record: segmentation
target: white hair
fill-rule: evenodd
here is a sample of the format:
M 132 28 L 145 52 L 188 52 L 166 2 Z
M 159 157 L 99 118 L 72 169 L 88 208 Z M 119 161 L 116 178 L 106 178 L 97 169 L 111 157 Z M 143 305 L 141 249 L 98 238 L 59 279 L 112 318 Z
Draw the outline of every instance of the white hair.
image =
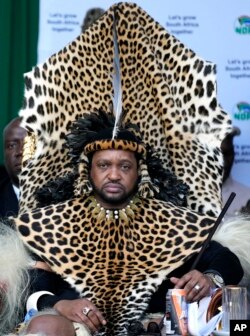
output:
M 213 237 L 213 240 L 216 240 L 224 246 L 228 247 L 234 254 L 236 254 L 240 261 L 244 271 L 244 277 L 241 283 L 245 283 L 249 282 L 250 276 L 250 215 L 238 215 L 234 216 L 225 219 L 225 221 L 220 224 Z
M 30 258 L 21 240 L 13 229 L 1 222 L 0 223 L 0 335 L 3 336 L 12 331 L 20 321 L 19 320 L 24 310 L 26 295 L 29 283 L 28 270 Z

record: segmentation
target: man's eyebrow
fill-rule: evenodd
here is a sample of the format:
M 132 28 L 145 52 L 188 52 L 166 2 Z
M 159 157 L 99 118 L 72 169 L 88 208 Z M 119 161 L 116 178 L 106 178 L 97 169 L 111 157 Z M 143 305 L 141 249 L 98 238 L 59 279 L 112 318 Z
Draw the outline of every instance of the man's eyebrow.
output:
M 101 159 L 97 159 L 96 162 L 98 163 L 103 162 L 108 163 L 112 161 L 112 160 L 104 158 L 99 158 Z M 132 164 L 132 160 L 128 159 L 120 159 L 119 162 L 122 163 L 128 163 Z
M 100 158 L 96 160 L 97 163 L 102 162 L 110 162 L 110 159 Z
M 9 140 L 4 143 L 8 145 L 9 144 L 16 143 L 19 141 L 17 140 Z
M 8 139 L 5 140 L 9 142 L 14 141 L 19 141 L 19 140 L 24 138 L 17 136 L 12 136 L 14 137 L 11 137 Z
M 132 160 L 128 159 L 121 159 L 120 161 L 124 163 L 132 163 Z

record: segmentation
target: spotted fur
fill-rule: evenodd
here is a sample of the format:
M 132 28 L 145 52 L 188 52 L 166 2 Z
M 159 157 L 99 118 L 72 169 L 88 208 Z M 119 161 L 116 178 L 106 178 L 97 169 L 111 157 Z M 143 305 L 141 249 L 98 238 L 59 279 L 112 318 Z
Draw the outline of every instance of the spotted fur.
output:
M 216 95 L 215 65 L 202 59 L 172 36 L 137 5 L 130 3 L 119 3 L 117 7 L 117 31 L 120 59 L 125 121 L 138 124 L 145 142 L 155 148 L 163 163 L 164 167 L 168 168 L 189 186 L 188 209 L 181 208 L 160 201 L 143 199 L 134 219 L 126 224 L 113 221 L 99 222 L 89 207 L 89 200 L 85 195 L 30 212 L 38 206 L 34 196 L 37 190 L 48 182 L 72 173 L 73 168 L 65 142 L 65 137 L 74 121 L 90 111 L 102 110 L 111 113 L 113 60 L 113 7 L 82 34 L 63 49 L 25 75 L 25 93 L 23 109 L 20 113 L 23 118 L 23 125 L 31 135 L 26 144 L 24 167 L 21 174 L 21 189 L 20 216 L 14 220 L 24 241 L 51 265 L 54 270 L 62 275 L 85 296 L 89 297 L 106 314 L 109 321 L 105 335 L 124 335 L 125 326 L 128 321 L 141 317 L 151 295 L 169 272 L 184 262 L 188 256 L 198 251 L 214 220 L 207 215 L 217 215 L 221 209 L 222 156 L 219 148 L 222 140 L 231 129 L 231 122 L 228 115 L 219 106 Z
M 222 157 L 219 149 L 221 140 L 231 128 L 229 117 L 218 104 L 216 94 L 215 65 L 202 59 L 171 35 L 138 6 L 131 3 L 118 3 L 117 8 L 117 32 L 119 48 L 125 120 L 138 124 L 146 142 L 153 146 L 160 156 L 166 168 L 170 169 L 189 186 L 188 207 L 202 213 L 218 214 L 221 207 L 220 189 L 222 180 Z M 113 45 L 113 6 L 105 14 L 82 34 L 63 49 L 25 75 L 25 93 L 23 109 L 20 113 L 24 119 L 23 124 L 36 139 L 36 149 L 23 171 L 21 178 L 22 197 L 21 202 L 21 211 L 33 208 L 37 205 L 34 196 L 36 189 L 45 183 L 72 170 L 65 146 L 65 135 L 69 132 L 72 122 L 86 113 L 100 109 L 109 112 L 112 101 Z
M 127 324 L 142 317 L 152 294 L 171 271 L 179 266 L 192 254 L 199 250 L 214 222 L 214 219 L 162 201 L 141 199 L 136 201 L 134 212 L 128 220 L 120 219 L 100 219 L 90 197 L 80 197 L 58 204 L 35 210 L 33 212 L 24 214 L 15 220 L 23 239 L 34 252 L 38 254 L 50 264 L 53 270 L 60 274 L 80 292 L 82 296 L 88 297 L 105 314 L 108 324 L 102 335 L 124 335 Z

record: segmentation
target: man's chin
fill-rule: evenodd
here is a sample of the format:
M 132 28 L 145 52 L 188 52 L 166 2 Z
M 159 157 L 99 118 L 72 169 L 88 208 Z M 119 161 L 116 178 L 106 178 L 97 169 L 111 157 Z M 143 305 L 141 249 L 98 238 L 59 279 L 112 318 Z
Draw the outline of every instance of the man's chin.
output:
M 105 201 L 113 205 L 116 205 L 122 203 L 124 201 L 124 197 L 119 195 L 106 195 L 104 198 Z
M 103 200 L 104 201 L 109 204 L 113 206 L 116 206 L 122 204 L 124 202 L 128 199 L 128 195 L 122 194 L 108 193 L 104 193 L 100 195 Z
M 16 166 L 15 167 L 15 171 L 16 175 L 20 174 L 22 169 L 22 165 L 18 165 Z

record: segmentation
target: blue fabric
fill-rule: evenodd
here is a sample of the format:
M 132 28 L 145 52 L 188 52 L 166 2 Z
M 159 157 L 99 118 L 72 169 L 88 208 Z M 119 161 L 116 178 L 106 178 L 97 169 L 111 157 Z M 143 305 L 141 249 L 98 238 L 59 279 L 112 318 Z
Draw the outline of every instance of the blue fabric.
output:
M 36 315 L 38 311 L 37 310 L 32 308 L 32 309 L 29 310 L 25 316 L 24 320 L 24 324 L 25 323 L 29 322 L 32 317 Z

